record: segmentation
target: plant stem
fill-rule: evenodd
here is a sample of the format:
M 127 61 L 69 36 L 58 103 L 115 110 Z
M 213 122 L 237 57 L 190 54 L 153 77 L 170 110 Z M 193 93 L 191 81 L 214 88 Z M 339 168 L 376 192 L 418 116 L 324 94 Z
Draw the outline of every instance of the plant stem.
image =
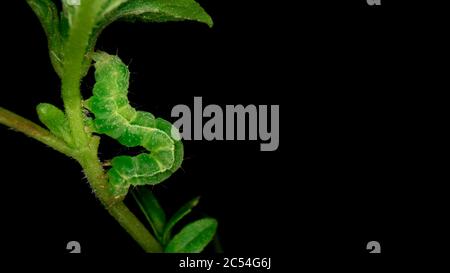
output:
M 125 205 L 123 202 L 119 202 L 109 209 L 109 212 L 121 225 L 147 253 L 157 253 L 162 252 L 162 248 L 160 244 L 156 240 L 148 231 L 145 227 L 136 217 Z
M 34 123 L 33 122 L 22 117 L 1 107 L 0 108 L 0 124 L 6 125 L 6 126 L 11 128 L 37 140 L 58 151 L 70 157 L 74 157 L 75 155 L 74 150 L 68 146 L 65 142 L 58 138 L 47 130 Z
M 146 252 L 162 252 L 161 246 L 136 217 L 125 205 L 123 202 L 119 202 L 113 201 L 113 198 L 107 189 L 107 180 L 102 167 L 96 154 L 97 146 L 95 142 L 88 146 L 88 149 L 80 154 L 68 146 L 61 140 L 47 130 L 32 122 L 18 115 L 0 107 L 0 123 L 35 139 L 68 156 L 77 159 L 81 164 L 96 195 L 105 206 L 108 211 L 133 238 Z
M 84 151 L 80 159 L 80 163 L 92 188 L 97 196 L 108 211 L 119 223 L 146 252 L 153 253 L 162 252 L 162 248 L 158 241 L 153 237 L 145 227 L 125 205 L 125 204 L 114 199 L 109 190 L 106 176 L 97 155 L 97 149 L 96 144 L 91 144 L 88 150 Z
M 115 200 L 109 189 L 108 181 L 98 156 L 98 141 L 87 132 L 85 130 L 82 109 L 82 101 L 80 89 L 80 85 L 83 74 L 83 64 L 90 36 L 96 22 L 96 17 L 105 1 L 103 0 L 98 0 L 94 1 L 83 1 L 79 7 L 77 14 L 73 19 L 70 29 L 69 37 L 64 49 L 64 69 L 62 80 L 62 93 L 66 114 L 77 151 L 77 159 L 81 165 L 94 192 L 108 211 L 121 225 L 139 244 L 146 252 L 162 252 L 161 246 L 145 227 L 127 207 L 121 202 Z
M 95 25 L 96 16 L 99 11 L 103 1 L 84 1 L 79 7 L 77 16 L 74 16 L 70 29 L 69 37 L 64 49 L 64 64 L 62 82 L 62 95 L 69 124 L 75 141 L 75 145 L 80 148 L 87 146 L 88 142 L 88 136 L 84 129 L 84 123 L 81 109 L 82 105 L 82 100 L 80 90 L 80 86 L 82 75 L 82 66 L 85 56 L 90 35 Z

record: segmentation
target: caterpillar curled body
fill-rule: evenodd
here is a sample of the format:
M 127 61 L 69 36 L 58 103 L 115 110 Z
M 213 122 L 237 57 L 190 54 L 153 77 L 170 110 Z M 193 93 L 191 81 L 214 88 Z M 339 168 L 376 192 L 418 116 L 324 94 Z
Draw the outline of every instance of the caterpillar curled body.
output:
M 123 145 L 129 147 L 143 146 L 149 153 L 143 153 L 136 156 L 117 156 L 111 162 L 111 168 L 107 173 L 114 195 L 118 198 L 125 196 L 130 185 L 155 185 L 166 179 L 179 168 L 183 159 L 183 146 L 180 138 L 173 134 L 178 131 L 168 122 L 160 118 L 155 118 L 151 113 L 135 110 L 129 103 L 128 98 L 129 72 L 128 68 L 118 57 L 102 52 L 93 53 L 93 58 L 95 62 L 95 78 L 96 82 L 93 89 L 93 96 L 84 103 L 87 109 L 94 114 L 93 129 L 96 133 L 105 134 L 115 139 Z

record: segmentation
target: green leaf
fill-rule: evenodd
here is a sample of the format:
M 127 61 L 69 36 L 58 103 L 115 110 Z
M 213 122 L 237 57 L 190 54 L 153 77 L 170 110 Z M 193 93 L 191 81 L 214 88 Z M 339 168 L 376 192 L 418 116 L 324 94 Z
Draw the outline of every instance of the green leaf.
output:
M 56 136 L 64 140 L 69 146 L 73 144 L 72 137 L 68 121 L 63 111 L 58 108 L 57 107 L 47 103 L 41 103 L 36 107 L 38 115 L 41 122 Z
M 161 241 L 162 236 L 163 234 L 166 221 L 166 216 L 164 211 L 161 207 L 158 201 L 152 192 L 152 191 L 145 187 L 137 187 L 131 192 L 134 198 L 142 211 L 145 215 L 153 230 L 157 238 Z
M 62 66 L 63 66 L 62 59 L 63 49 L 62 40 L 59 29 L 60 25 L 59 20 L 59 12 L 55 4 L 50 0 L 27 0 L 28 4 L 34 12 L 40 21 L 43 28 L 47 36 L 49 52 L 52 64 L 55 70 L 60 77 L 63 71 Z
M 130 0 L 111 13 L 112 18 L 119 18 L 127 20 L 138 20 L 148 22 L 160 22 L 177 21 L 188 20 L 197 21 L 206 24 L 212 28 L 213 22 L 211 18 L 198 3 L 193 0 Z
M 101 6 L 101 11 L 96 13 L 96 21 L 95 26 L 90 35 L 89 42 L 85 50 L 86 56 L 94 51 L 97 40 L 103 29 L 115 21 L 120 20 L 128 21 L 161 22 L 191 20 L 207 24 L 211 27 L 213 23 L 211 18 L 198 3 L 193 0 L 97 0 Z M 72 23 L 79 10 L 80 6 L 71 4 L 71 0 L 62 0 L 62 5 L 63 9 L 60 14 L 55 4 L 50 0 L 26 0 L 39 19 L 47 35 L 49 51 L 52 63 L 57 73 L 62 79 L 64 58 L 64 47 L 68 38 Z M 83 63 L 82 76 L 86 75 L 90 65 L 90 59 L 86 57 Z
M 105 6 L 102 13 L 98 17 L 96 27 L 92 33 L 87 51 L 87 53 L 93 52 L 98 38 L 102 31 L 109 25 L 115 21 L 119 20 L 130 21 L 157 22 L 181 21 L 186 20 L 198 21 L 212 27 L 213 23 L 212 19 L 198 3 L 193 0 L 129 0 L 124 2 L 121 0 L 110 0 Z
M 213 238 L 217 228 L 218 223 L 215 219 L 209 218 L 205 218 L 189 224 L 182 229 L 169 243 L 165 249 L 165 252 L 170 253 L 200 253 L 208 244 Z
M 192 211 L 192 210 L 199 202 L 200 197 L 196 197 L 188 202 L 179 209 L 169 220 L 165 228 L 162 242 L 164 246 L 165 245 L 169 242 L 171 235 L 172 230 L 175 225 L 188 214 Z

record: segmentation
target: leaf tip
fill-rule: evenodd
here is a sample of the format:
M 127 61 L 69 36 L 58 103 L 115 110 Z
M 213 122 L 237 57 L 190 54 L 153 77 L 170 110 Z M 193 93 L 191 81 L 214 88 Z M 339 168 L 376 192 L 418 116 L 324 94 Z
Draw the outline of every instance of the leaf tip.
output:
M 205 19 L 207 19 L 203 22 L 205 23 L 210 27 L 208 28 L 213 28 L 214 24 L 214 22 L 211 17 L 210 15 L 209 17 L 208 13 Z

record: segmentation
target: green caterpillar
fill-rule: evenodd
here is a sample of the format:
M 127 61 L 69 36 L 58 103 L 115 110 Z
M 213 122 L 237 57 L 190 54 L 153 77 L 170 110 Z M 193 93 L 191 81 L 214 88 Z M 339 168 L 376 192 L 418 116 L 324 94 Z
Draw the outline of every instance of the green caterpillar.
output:
M 112 159 L 111 168 L 108 172 L 109 182 L 112 186 L 113 194 L 119 198 L 125 196 L 129 189 L 130 185 L 155 185 L 166 179 L 179 168 L 183 159 L 183 146 L 177 131 L 173 125 L 160 118 L 156 118 L 150 113 L 136 110 L 130 105 L 127 97 L 130 74 L 128 68 L 117 56 L 113 56 L 103 52 L 93 53 L 93 59 L 95 63 L 95 78 L 96 82 L 93 89 L 93 96 L 85 102 L 86 108 L 96 116 L 91 126 L 96 133 L 105 134 L 115 139 L 125 146 L 130 147 L 142 146 L 151 153 L 143 153 L 134 157 L 128 156 L 119 156 Z

